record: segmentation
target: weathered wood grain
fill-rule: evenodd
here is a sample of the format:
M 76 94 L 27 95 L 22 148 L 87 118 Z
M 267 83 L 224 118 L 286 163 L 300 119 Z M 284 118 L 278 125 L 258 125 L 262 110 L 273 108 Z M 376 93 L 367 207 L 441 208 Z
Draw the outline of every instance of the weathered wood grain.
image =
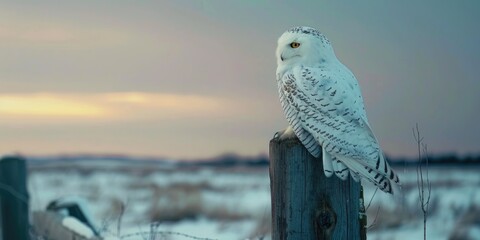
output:
M 8 240 L 12 239 L 19 240 L 25 240 L 29 239 L 29 198 L 27 190 L 26 177 L 27 177 L 26 162 L 23 158 L 16 156 L 7 156 L 0 159 L 0 195 L 1 201 L 0 208 L 1 220 L 2 236 L 0 239 Z
M 307 240 L 314 239 L 353 240 L 366 239 L 364 228 L 360 222 L 360 196 L 361 186 L 350 177 L 345 182 L 334 176 L 328 178 L 324 175 L 322 159 L 313 157 L 297 139 L 280 140 L 275 138 L 270 141 L 270 170 L 272 217 L 272 240 Z

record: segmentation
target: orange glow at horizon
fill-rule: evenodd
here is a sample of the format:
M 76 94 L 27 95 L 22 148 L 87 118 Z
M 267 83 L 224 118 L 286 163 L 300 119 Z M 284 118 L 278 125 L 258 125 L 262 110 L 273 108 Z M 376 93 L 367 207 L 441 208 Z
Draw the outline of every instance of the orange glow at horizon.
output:
M 13 115 L 19 116 L 23 115 L 49 117 L 102 117 L 108 114 L 107 110 L 97 105 L 91 103 L 85 102 L 67 97 L 58 96 L 50 94 L 16 94 L 12 95 L 0 95 L 0 114 Z
M 224 113 L 225 100 L 212 97 L 192 95 L 161 94 L 157 93 L 129 92 L 111 92 L 109 93 L 79 94 L 53 93 L 7 94 L 0 94 L 0 116 L 7 117 L 23 117 L 27 116 L 35 118 L 50 119 L 69 118 L 92 119 L 105 119 L 110 120 L 114 119 L 151 118 L 175 118 L 195 115 L 196 116 L 206 116 Z

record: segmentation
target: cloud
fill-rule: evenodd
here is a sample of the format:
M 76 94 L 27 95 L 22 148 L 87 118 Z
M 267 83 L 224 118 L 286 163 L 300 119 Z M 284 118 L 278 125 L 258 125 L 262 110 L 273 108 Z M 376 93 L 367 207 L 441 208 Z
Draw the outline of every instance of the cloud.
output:
M 79 99 L 72 98 L 72 97 L 41 93 L 42 94 L 20 94 L 0 95 L 0 112 L 4 117 L 6 116 L 53 117 L 85 117 L 89 118 L 94 117 L 102 117 L 107 115 L 107 110 L 99 105 Z
M 38 122 L 38 120 L 47 120 L 50 122 L 64 122 L 64 120 L 96 121 L 111 120 L 130 121 L 167 119 L 171 120 L 190 117 L 201 118 L 206 118 L 217 117 L 220 115 L 228 114 L 227 107 L 228 100 L 215 97 L 195 95 L 186 95 L 155 93 L 133 92 L 111 92 L 107 93 L 81 94 L 55 93 L 2 94 L 0 94 L 0 113 L 2 122 L 9 121 L 14 124 L 18 119 L 22 122 Z
M 224 98 L 209 96 L 156 93 L 134 92 L 122 92 L 118 93 L 106 93 L 95 96 L 98 102 L 112 110 L 116 114 L 114 118 L 121 120 L 137 121 L 142 120 L 175 120 L 192 118 L 201 119 L 210 119 L 228 115 L 229 114 L 228 105 L 229 100 Z
M 213 112 L 221 109 L 225 100 L 219 98 L 195 95 L 162 94 L 157 94 L 137 92 L 125 92 L 123 93 L 110 93 L 99 95 L 101 100 L 112 104 L 128 104 L 138 106 L 145 108 L 151 108 L 166 111 L 172 111 L 180 114 L 183 113 L 188 114 L 208 112 Z
M 42 21 L 37 22 L 33 20 L 26 22 L 22 20 L 13 18 L 9 24 L 0 23 L 0 43 L 18 46 L 16 45 L 40 46 L 55 44 L 61 44 L 75 45 L 83 47 L 102 47 L 123 44 L 131 41 L 136 35 L 132 32 L 125 29 L 118 28 L 112 28 L 92 26 L 81 26 L 73 24 Z

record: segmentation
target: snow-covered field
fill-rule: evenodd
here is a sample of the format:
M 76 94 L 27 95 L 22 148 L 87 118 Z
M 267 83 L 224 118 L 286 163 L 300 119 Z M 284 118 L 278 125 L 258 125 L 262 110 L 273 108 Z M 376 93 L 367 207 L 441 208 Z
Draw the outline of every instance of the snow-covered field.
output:
M 49 202 L 55 199 L 67 196 L 77 196 L 86 199 L 96 225 L 103 235 L 113 239 L 151 239 L 146 237 L 152 232 L 158 232 L 159 239 L 193 239 L 197 238 L 222 239 L 270 239 L 270 194 L 268 169 L 264 167 L 226 167 L 186 166 L 178 167 L 173 164 L 123 166 L 119 163 L 89 161 L 85 164 L 39 165 L 32 165 L 28 179 L 32 210 L 44 209 Z M 427 235 L 428 239 L 480 239 L 480 166 L 472 167 L 430 167 L 429 177 L 432 183 L 432 193 Z M 404 199 L 395 200 L 391 197 L 378 191 L 373 198 L 374 189 L 371 185 L 365 184 L 365 200 L 367 204 L 372 198 L 368 212 L 368 239 L 423 239 L 423 216 L 419 207 L 415 168 L 397 169 L 403 184 Z

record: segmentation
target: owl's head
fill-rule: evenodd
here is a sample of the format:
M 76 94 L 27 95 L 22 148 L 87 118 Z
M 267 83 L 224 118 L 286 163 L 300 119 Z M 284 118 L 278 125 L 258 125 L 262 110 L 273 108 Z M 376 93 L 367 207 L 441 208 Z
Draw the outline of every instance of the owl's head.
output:
M 321 64 L 333 59 L 336 59 L 333 49 L 328 39 L 321 33 L 314 28 L 301 26 L 303 27 L 295 27 L 288 30 L 279 38 L 276 53 L 277 62 L 278 66 L 297 64 L 312 65 L 316 65 Z

